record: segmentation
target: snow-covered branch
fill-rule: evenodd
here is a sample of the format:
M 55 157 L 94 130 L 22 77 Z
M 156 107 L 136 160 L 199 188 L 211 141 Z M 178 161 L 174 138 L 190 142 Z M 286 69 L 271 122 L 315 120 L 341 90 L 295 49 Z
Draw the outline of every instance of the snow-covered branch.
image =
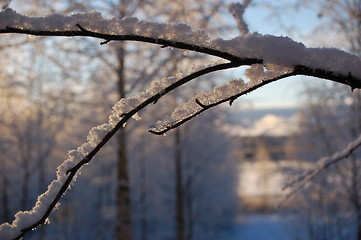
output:
M 9 8 L 0 13 L 0 33 L 15 33 L 39 36 L 86 36 L 103 39 L 105 43 L 112 41 L 134 41 L 147 42 L 167 47 L 167 46 L 194 51 L 236 62 L 240 62 L 244 65 L 261 64 L 275 64 L 287 67 L 296 67 L 299 75 L 306 75 L 323 78 L 348 85 L 352 88 L 361 88 L 361 59 L 354 55 L 337 49 L 317 48 L 307 48 L 302 43 L 296 42 L 287 37 L 280 37 L 269 35 L 262 35 L 255 33 L 227 40 L 220 38 L 212 39 L 202 30 L 195 31 L 185 24 L 169 24 L 138 20 L 137 18 L 126 18 L 122 19 L 112 18 L 103 18 L 99 12 L 87 13 L 80 13 L 67 16 L 56 14 L 40 17 L 30 17 L 22 15 Z
M 87 142 L 83 144 L 75 150 L 69 151 L 68 158 L 57 169 L 57 179 L 50 184 L 46 192 L 39 196 L 37 201 L 33 209 L 29 211 L 19 212 L 15 215 L 15 219 L 12 224 L 6 223 L 0 225 L 0 239 L 21 239 L 27 233 L 46 222 L 47 218 L 59 202 L 61 198 L 76 177 L 81 167 L 90 162 L 99 151 L 126 122 L 132 117 L 137 118 L 137 113 L 148 105 L 157 101 L 161 96 L 196 78 L 209 73 L 240 66 L 231 62 L 229 63 L 220 63 L 211 65 L 194 71 L 183 77 L 181 73 L 174 77 L 166 78 L 153 82 L 148 90 L 128 99 L 122 99 L 114 105 L 112 114 L 109 118 L 108 122 L 100 125 L 91 129 L 87 138 Z
M 170 130 L 175 128 L 186 122 L 207 110 L 222 103 L 227 102 L 231 105 L 237 98 L 265 85 L 283 78 L 296 75 L 297 71 L 291 68 L 274 65 L 266 65 L 266 69 L 260 64 L 255 64 L 246 71 L 246 76 L 252 81 L 245 83 L 243 79 L 238 79 L 232 80 L 223 85 L 216 87 L 210 93 L 200 93 L 185 103 L 175 109 L 172 114 L 163 120 L 156 123 L 156 125 L 150 127 L 149 132 L 159 135 L 163 134 Z

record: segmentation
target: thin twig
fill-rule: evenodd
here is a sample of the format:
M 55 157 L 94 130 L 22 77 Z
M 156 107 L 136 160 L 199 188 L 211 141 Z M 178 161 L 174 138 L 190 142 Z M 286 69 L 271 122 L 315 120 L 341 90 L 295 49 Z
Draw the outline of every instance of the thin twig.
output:
M 323 171 L 340 161 L 346 158 L 351 154 L 359 147 L 361 146 L 361 134 L 358 138 L 351 142 L 342 150 L 335 153 L 331 156 L 322 158 L 318 160 L 315 168 L 302 175 L 296 179 L 286 185 L 282 190 L 291 189 L 291 190 L 285 197 L 279 205 L 280 206 L 284 205 L 288 201 L 309 182 Z
M 199 99 L 196 98 L 195 101 L 199 106 L 203 108 L 207 108 L 208 106 L 208 105 L 201 103 Z
M 157 135 L 162 135 L 169 131 L 169 130 L 174 129 L 187 122 L 200 114 L 205 111 L 211 108 L 228 101 L 233 103 L 234 100 L 241 96 L 251 92 L 265 85 L 278 80 L 284 78 L 296 75 L 297 71 L 295 69 L 294 71 L 286 73 L 274 78 L 266 80 L 260 81 L 259 83 L 255 84 L 250 84 L 240 92 L 237 93 L 237 94 L 220 99 L 211 103 L 205 104 L 201 103 L 198 98 L 195 100 L 197 104 L 201 106 L 201 108 L 199 109 L 195 109 L 193 113 L 190 114 L 186 117 L 177 121 L 169 123 L 169 124 L 161 129 L 159 129 L 153 128 L 148 131 L 150 132 Z

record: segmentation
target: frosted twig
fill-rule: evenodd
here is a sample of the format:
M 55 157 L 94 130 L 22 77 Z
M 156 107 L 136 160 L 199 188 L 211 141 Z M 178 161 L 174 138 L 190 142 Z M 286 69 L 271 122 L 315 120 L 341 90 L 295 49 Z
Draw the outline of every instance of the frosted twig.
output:
M 289 68 L 285 68 L 283 72 L 279 72 L 276 76 L 269 73 L 264 75 L 265 76 L 260 78 L 258 74 L 256 79 L 251 79 L 249 83 L 245 83 L 242 79 L 233 80 L 223 85 L 216 87 L 209 93 L 200 93 L 185 103 L 178 107 L 173 111 L 172 115 L 157 123 L 149 128 L 149 132 L 157 135 L 161 135 L 172 129 L 176 128 L 186 122 L 212 107 L 228 101 L 232 104 L 237 98 L 253 91 L 265 85 L 283 78 L 289 77 L 297 74 L 297 70 Z M 265 78 L 271 76 L 273 78 Z
M 240 35 L 245 35 L 249 33 L 248 25 L 247 24 L 244 19 L 244 14 L 245 10 L 249 4 L 252 0 L 244 0 L 243 3 L 244 4 L 238 3 L 234 3 L 230 4 L 229 8 L 229 12 L 233 15 L 237 23 L 237 26 L 240 33 Z
M 302 66 L 296 66 L 292 68 L 274 64 L 268 64 L 264 65 L 260 64 L 253 64 L 246 72 L 246 76 L 250 77 L 250 82 L 244 85 L 239 89 L 235 89 L 231 83 L 232 81 L 214 89 L 214 91 L 207 94 L 202 93 L 197 95 L 186 103 L 174 110 L 171 117 L 168 117 L 161 121 L 159 121 L 154 125 L 150 126 L 149 131 L 154 134 L 161 135 L 172 129 L 176 128 L 186 122 L 200 114 L 204 111 L 219 104 L 229 101 L 230 105 L 239 97 L 255 90 L 265 85 L 287 77 L 299 75 L 313 76 L 317 76 L 320 78 L 329 79 L 327 76 L 333 75 L 333 81 L 341 83 L 345 81 L 351 86 L 359 85 L 361 88 L 361 82 L 360 82 L 351 76 L 343 76 L 321 69 L 312 69 Z M 219 88 L 224 88 L 225 92 L 220 94 Z M 204 101 L 203 98 L 208 99 L 213 99 L 210 101 Z M 269 70 L 262 72 L 264 68 Z M 182 111 L 182 115 L 177 113 Z
M 282 190 L 290 189 L 290 191 L 285 197 L 279 205 L 285 204 L 291 197 L 301 189 L 315 177 L 323 171 L 333 165 L 342 160 L 346 158 L 351 154 L 359 147 L 361 146 L 361 134 L 358 138 L 348 144 L 344 149 L 333 154 L 332 156 L 324 157 L 318 160 L 315 167 L 300 176 L 286 185 Z

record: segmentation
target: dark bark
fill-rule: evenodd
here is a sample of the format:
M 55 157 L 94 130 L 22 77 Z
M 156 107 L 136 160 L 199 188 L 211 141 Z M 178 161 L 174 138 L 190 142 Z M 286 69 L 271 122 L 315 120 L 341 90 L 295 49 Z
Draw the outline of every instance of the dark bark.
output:
M 145 163 L 145 158 L 144 153 L 142 150 L 142 155 L 140 161 L 140 192 L 139 201 L 141 212 L 140 211 L 141 217 L 140 222 L 141 240 L 147 240 L 148 225 L 147 220 L 147 185 L 146 181 L 147 175 Z
M 9 213 L 8 196 L 8 183 L 5 177 L 2 177 L 1 180 L 2 185 L 1 186 L 1 192 L 2 210 L 3 220 L 4 222 L 8 222 L 10 220 L 9 217 Z
M 124 128 L 120 128 L 118 138 L 118 148 L 117 171 L 116 207 L 117 208 L 116 225 L 116 240 L 133 240 L 132 233 L 131 206 L 128 172 L 127 155 L 127 148 L 126 139 L 127 141 L 126 131 Z M 126 50 L 125 43 L 120 43 L 117 47 L 117 58 L 118 62 L 116 68 L 117 73 L 118 89 L 119 99 L 126 97 L 125 86 L 126 82 L 125 69 L 125 62 Z M 119 17 L 122 18 L 125 16 L 126 10 L 126 2 L 123 0 L 119 0 Z
M 118 148 L 117 171 L 116 207 L 117 208 L 116 239 L 119 240 L 132 240 L 132 232 L 131 209 L 130 194 L 128 174 L 127 155 L 126 132 L 124 128 L 120 128 L 118 138 Z M 117 53 L 118 63 L 117 67 L 118 87 L 119 98 L 125 98 L 125 76 L 124 72 L 125 52 L 126 52 L 124 43 L 119 43 L 119 46 L 117 46 Z
M 193 181 L 193 177 L 191 176 L 189 176 L 187 180 L 186 189 L 186 196 L 187 194 L 186 200 L 187 218 L 187 240 L 192 240 L 193 238 L 194 219 L 193 206 L 193 193 L 192 189 Z
M 356 224 L 356 238 L 357 240 L 361 240 L 361 201 L 359 191 L 358 171 L 359 169 L 357 165 L 357 159 L 356 159 L 351 156 L 350 158 L 352 166 L 351 170 L 352 174 L 351 179 L 351 203 L 353 206 L 354 210 L 356 214 L 356 220 L 355 218 Z
M 184 205 L 184 192 L 183 183 L 182 160 L 181 137 L 180 129 L 176 129 L 175 132 L 175 183 L 176 205 L 176 239 L 179 240 L 185 240 L 185 226 Z

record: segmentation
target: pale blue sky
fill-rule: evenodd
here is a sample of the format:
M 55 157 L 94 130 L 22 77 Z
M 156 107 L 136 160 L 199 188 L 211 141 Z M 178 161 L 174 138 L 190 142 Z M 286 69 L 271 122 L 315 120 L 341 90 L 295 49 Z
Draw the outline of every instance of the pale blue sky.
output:
M 318 42 L 319 36 L 312 34 L 314 28 L 318 26 L 322 21 L 317 17 L 317 12 L 304 8 L 300 8 L 296 11 L 288 8 L 280 9 L 277 17 L 260 5 L 256 5 L 246 10 L 245 19 L 249 25 L 250 31 L 264 34 L 281 35 L 288 36 L 295 40 L 303 42 L 305 45 L 320 46 L 324 46 L 324 42 Z M 282 107 L 294 106 L 298 104 L 300 100 L 300 91 L 304 82 L 321 81 L 315 78 L 305 77 L 291 77 L 293 78 L 284 79 L 274 83 L 265 86 L 242 98 L 244 100 L 251 102 L 252 106 L 257 108 Z M 326 43 L 332 46 L 333 44 L 329 42 Z M 253 1 L 256 3 L 259 1 Z

